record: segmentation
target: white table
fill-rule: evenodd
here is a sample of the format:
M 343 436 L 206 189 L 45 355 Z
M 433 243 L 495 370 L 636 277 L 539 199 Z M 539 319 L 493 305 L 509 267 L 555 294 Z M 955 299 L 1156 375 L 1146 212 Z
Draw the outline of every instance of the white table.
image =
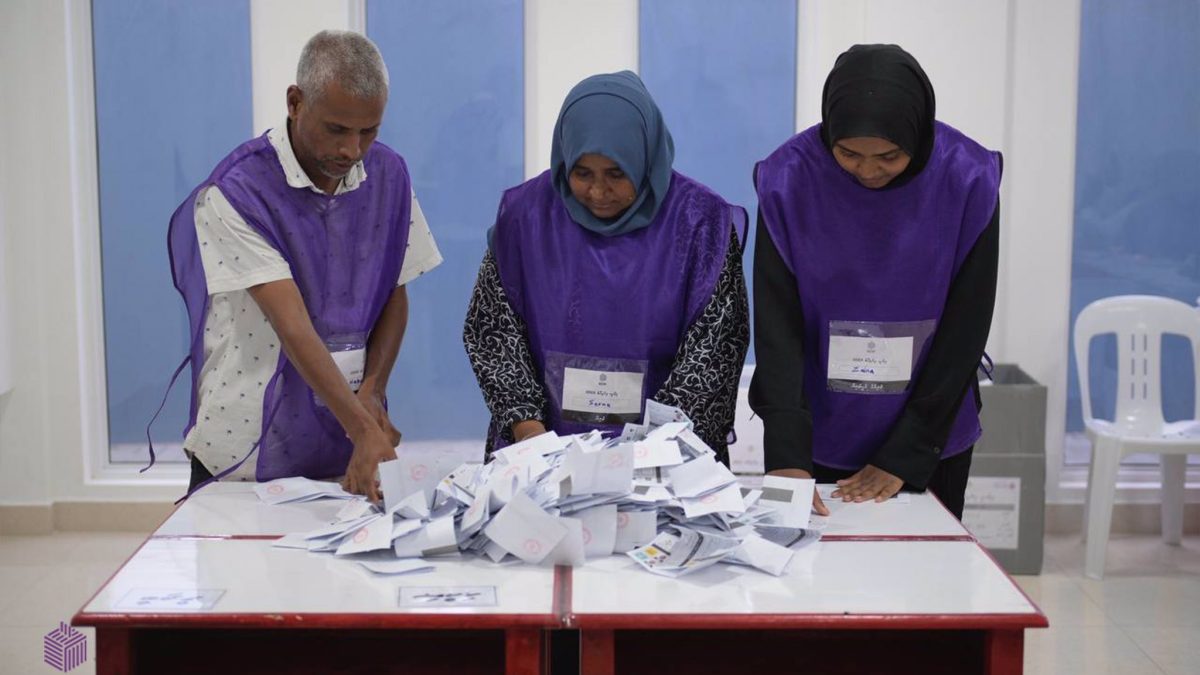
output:
M 977 542 L 925 540 L 821 541 L 799 552 L 784 577 L 776 578 L 743 568 L 716 566 L 675 580 L 644 573 L 631 561 L 612 558 L 573 570 L 569 625 L 582 630 L 583 657 L 589 673 L 649 673 L 643 664 L 668 661 L 683 672 L 755 671 L 745 658 L 762 658 L 766 667 L 780 668 L 800 654 L 813 672 L 905 672 L 904 663 L 923 673 L 1021 673 L 1024 628 L 1047 626 L 1045 617 Z M 879 661 L 877 650 L 903 654 Z M 946 650 L 952 636 L 963 637 Z
M 177 536 L 235 538 L 278 537 L 289 533 L 310 531 L 332 522 L 337 512 L 345 503 L 341 500 L 327 499 L 296 504 L 268 505 L 262 502 L 253 491 L 254 482 L 211 482 L 181 504 L 153 534 L 159 537 Z
M 270 546 L 276 536 L 313 529 L 332 520 L 342 501 L 329 500 L 281 506 L 264 506 L 246 483 L 212 484 L 183 503 L 76 616 L 74 623 L 97 627 L 98 672 L 205 672 L 216 663 L 253 664 L 257 673 L 298 667 L 321 672 L 342 665 L 370 666 L 371 672 L 495 672 L 502 661 L 509 673 L 541 673 L 551 629 L 580 629 L 585 673 L 630 673 L 680 669 L 685 673 L 774 671 L 803 663 L 824 674 L 876 670 L 901 673 L 910 665 L 927 675 L 943 672 L 1020 673 L 1024 629 L 1048 625 L 1043 614 L 932 495 L 918 494 L 883 504 L 832 504 L 823 540 L 798 552 L 786 575 L 777 578 L 748 569 L 722 565 L 674 580 L 645 573 L 624 555 L 596 561 L 577 569 L 493 564 L 478 559 L 434 560 L 435 573 L 379 578 L 343 559 Z M 495 587 L 496 604 L 480 607 L 401 607 L 400 588 Z M 207 609 L 164 607 L 162 599 L 172 593 L 197 593 L 217 600 Z
M 971 535 L 931 492 L 917 493 L 900 493 L 897 498 L 881 503 L 849 503 L 828 498 L 823 501 L 831 512 L 829 518 L 824 518 L 825 524 L 822 535 L 827 541 L 860 539 L 869 540 L 889 539 L 900 540 L 971 540 Z M 826 494 L 832 490 L 832 486 L 819 486 L 819 490 Z
M 344 501 L 330 500 L 275 506 L 262 505 L 248 483 L 210 484 L 183 503 L 75 616 L 73 623 L 97 628 L 97 673 L 217 672 L 235 664 L 241 672 L 333 672 L 340 667 L 366 668 L 365 672 L 524 673 L 543 673 L 547 630 L 561 626 L 561 593 L 554 568 L 496 564 L 473 558 L 433 560 L 434 572 L 389 577 L 377 576 L 349 561 L 299 550 L 272 547 L 272 541 L 283 534 L 308 531 L 330 522 Z M 401 606 L 401 587 L 418 597 L 449 593 L 468 599 L 469 606 Z M 196 596 L 216 599 L 209 609 L 173 604 Z M 471 596 L 487 597 L 494 592 L 495 604 L 475 606 Z

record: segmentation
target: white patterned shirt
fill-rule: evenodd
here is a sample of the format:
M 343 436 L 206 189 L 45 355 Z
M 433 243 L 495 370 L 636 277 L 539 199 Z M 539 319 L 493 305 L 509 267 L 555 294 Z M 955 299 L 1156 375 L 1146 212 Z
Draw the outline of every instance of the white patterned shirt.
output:
M 195 226 L 210 299 L 203 345 L 204 361 L 198 384 L 199 400 L 196 422 L 184 441 L 184 451 L 195 455 L 214 476 L 246 458 L 225 480 L 254 480 L 257 450 L 247 457 L 260 437 L 265 387 L 274 373 L 279 357 L 280 341 L 266 317 L 246 289 L 265 283 L 293 277 L 285 258 L 239 215 L 218 188 L 212 185 L 199 196 L 195 211 Z M 440 264 L 443 260 L 414 193 L 408 245 L 397 285 L 402 286 Z M 321 192 L 302 169 L 292 149 L 286 123 L 268 131 L 268 138 L 277 154 L 289 186 Z M 340 182 L 334 195 L 350 192 L 368 178 L 361 161 Z

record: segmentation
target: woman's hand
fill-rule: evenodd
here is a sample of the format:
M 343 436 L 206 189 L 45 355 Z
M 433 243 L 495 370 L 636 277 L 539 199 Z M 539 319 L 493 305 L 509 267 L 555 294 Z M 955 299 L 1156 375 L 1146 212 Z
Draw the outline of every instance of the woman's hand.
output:
M 902 479 L 890 473 L 872 465 L 868 465 L 847 479 L 837 481 L 838 488 L 830 495 L 834 498 L 840 498 L 845 502 L 862 502 L 869 501 L 882 502 L 888 500 L 900 490 L 904 483 Z

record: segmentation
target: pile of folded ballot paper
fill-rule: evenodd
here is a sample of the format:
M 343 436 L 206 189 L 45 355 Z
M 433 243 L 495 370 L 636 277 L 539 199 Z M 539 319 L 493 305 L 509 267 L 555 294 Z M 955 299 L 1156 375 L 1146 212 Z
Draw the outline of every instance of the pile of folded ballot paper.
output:
M 333 523 L 311 532 L 288 535 L 274 545 L 349 557 L 377 574 L 401 574 L 430 568 L 429 560 L 441 556 L 482 555 L 496 562 L 514 558 L 533 564 L 581 566 L 589 558 L 625 553 L 648 571 L 674 577 L 718 563 L 745 565 L 776 575 L 783 574 L 795 550 L 820 538 L 809 522 L 814 481 L 766 476 L 760 488 L 745 489 L 692 429 L 692 423 L 679 409 L 648 401 L 643 425 L 627 425 L 620 436 L 605 439 L 599 431 L 565 437 L 549 432 L 496 451 L 490 463 L 460 463 L 445 453 L 399 450 L 399 458 L 379 465 L 382 506 L 342 491 L 336 484 L 291 477 L 255 485 L 260 500 L 273 505 L 332 497 L 347 500 Z

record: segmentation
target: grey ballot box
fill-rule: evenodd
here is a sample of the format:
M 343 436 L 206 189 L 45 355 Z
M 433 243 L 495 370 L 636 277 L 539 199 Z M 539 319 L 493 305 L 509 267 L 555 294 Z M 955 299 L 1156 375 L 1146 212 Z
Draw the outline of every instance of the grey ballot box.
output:
M 974 450 L 963 518 L 964 523 L 1007 571 L 1014 574 L 1040 574 L 1043 561 L 1043 541 L 1045 510 L 1045 434 L 1047 393 L 1045 387 L 1034 380 L 1017 365 L 997 364 L 993 370 L 991 383 L 982 377 L 980 391 L 982 400 L 981 423 L 983 433 Z

